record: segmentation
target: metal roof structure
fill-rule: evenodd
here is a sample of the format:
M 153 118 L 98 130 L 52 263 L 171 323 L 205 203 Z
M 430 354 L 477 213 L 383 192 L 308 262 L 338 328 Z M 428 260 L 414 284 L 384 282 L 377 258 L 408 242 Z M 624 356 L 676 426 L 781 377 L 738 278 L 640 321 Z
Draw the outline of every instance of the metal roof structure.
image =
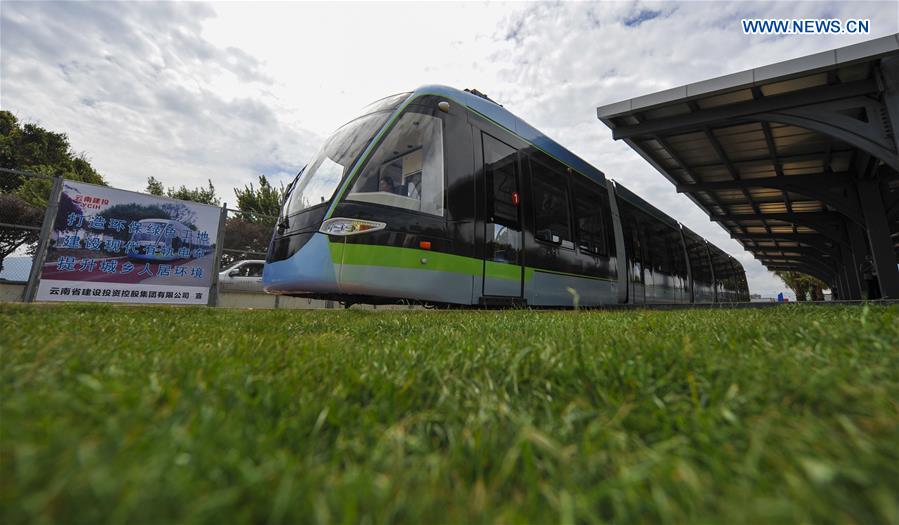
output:
M 612 130 L 614 139 L 626 142 L 725 229 L 770 270 L 798 271 L 823 279 L 841 299 L 899 298 L 899 271 L 896 258 L 899 251 L 899 33 L 863 43 L 711 79 L 599 107 L 596 116 Z

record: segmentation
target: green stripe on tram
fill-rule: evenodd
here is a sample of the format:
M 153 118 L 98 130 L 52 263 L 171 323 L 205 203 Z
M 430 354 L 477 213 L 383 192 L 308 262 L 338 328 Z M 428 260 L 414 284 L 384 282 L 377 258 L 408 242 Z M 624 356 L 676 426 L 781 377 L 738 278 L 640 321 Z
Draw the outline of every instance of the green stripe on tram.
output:
M 482 274 L 483 268 L 483 261 L 463 256 L 418 249 L 376 245 L 355 244 L 332 242 L 331 247 L 332 259 L 335 263 L 349 265 L 390 267 L 450 272 L 478 276 Z M 335 245 L 340 245 L 339 249 L 335 249 Z M 426 263 L 422 264 L 422 259 L 426 259 Z
M 520 266 L 512 264 L 481 260 L 469 257 L 426 250 L 381 245 L 349 244 L 340 241 L 329 243 L 333 263 L 362 266 L 372 266 L 440 271 L 476 276 L 481 276 L 486 272 L 486 277 L 513 280 L 520 279 Z M 594 280 L 614 281 L 614 279 L 562 272 L 532 267 L 524 267 L 524 279 L 527 283 L 532 280 L 535 272 L 552 274 Z M 424 258 L 428 261 L 424 264 L 420 261 Z

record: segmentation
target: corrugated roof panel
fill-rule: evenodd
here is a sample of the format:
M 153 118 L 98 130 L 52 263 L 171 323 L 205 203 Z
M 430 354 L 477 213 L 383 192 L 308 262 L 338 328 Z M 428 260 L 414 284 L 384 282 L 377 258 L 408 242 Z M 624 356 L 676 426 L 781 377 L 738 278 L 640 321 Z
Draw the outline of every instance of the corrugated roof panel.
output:
M 720 160 L 708 139 L 703 135 L 690 137 L 690 140 L 683 140 L 676 143 L 670 142 L 671 147 L 676 149 L 678 156 L 689 166 L 714 163 Z
M 727 128 L 721 128 L 714 130 L 714 134 L 729 160 L 736 161 L 758 158 L 768 154 L 768 146 L 763 132 L 760 125 L 756 125 L 754 128 L 749 126 L 740 126 L 739 129 Z
M 753 179 L 773 177 L 777 174 L 773 164 L 769 163 L 767 164 L 763 164 L 741 165 L 738 170 L 741 179 Z
M 696 100 L 696 105 L 701 109 L 706 109 L 723 106 L 746 101 L 752 100 L 753 97 L 750 89 L 742 89 L 735 91 L 716 95 Z
M 792 226 L 771 226 L 770 229 L 772 233 L 792 233 L 793 229 L 792 230 Z
M 824 207 L 820 201 L 808 200 L 804 200 L 792 199 L 791 206 L 794 212 L 799 213 L 803 213 L 823 211 Z
M 674 116 L 689 114 L 692 111 L 686 103 L 679 103 L 677 104 L 668 105 L 642 112 L 640 113 L 645 120 L 652 120 Z
M 716 136 L 720 138 L 732 135 L 740 135 L 749 132 L 761 132 L 762 129 L 760 123 L 753 122 L 734 125 L 730 125 L 716 128 L 714 131 Z
M 817 74 L 806 76 L 784 81 L 771 83 L 761 86 L 761 91 L 764 96 L 772 96 L 805 89 L 818 86 L 822 86 L 827 84 L 827 73 L 823 72 Z
M 787 211 L 784 202 L 772 202 L 770 203 L 762 203 L 757 206 L 761 213 L 784 213 Z
M 782 198 L 782 193 L 780 189 L 764 188 L 751 188 L 747 190 L 754 201 L 768 201 L 774 199 L 780 201 Z
M 816 174 L 821 174 L 824 170 L 824 165 L 823 161 L 806 161 L 802 162 L 791 163 L 783 166 L 783 174 L 786 176 L 792 176 Z
M 811 131 L 791 126 L 786 126 L 779 128 L 776 133 L 772 128 L 772 135 L 774 136 L 775 148 L 778 156 L 794 156 L 811 154 L 824 152 L 834 142 L 828 138 Z
M 727 203 L 737 203 L 745 200 L 745 196 L 743 194 L 740 190 L 720 190 L 712 193 L 717 195 L 718 202 Z
M 730 173 L 726 167 L 722 165 L 714 166 L 692 169 L 692 172 L 700 178 L 702 182 L 708 182 L 732 180 Z
M 729 214 L 750 214 L 755 212 L 751 205 L 747 204 L 736 204 L 728 207 Z

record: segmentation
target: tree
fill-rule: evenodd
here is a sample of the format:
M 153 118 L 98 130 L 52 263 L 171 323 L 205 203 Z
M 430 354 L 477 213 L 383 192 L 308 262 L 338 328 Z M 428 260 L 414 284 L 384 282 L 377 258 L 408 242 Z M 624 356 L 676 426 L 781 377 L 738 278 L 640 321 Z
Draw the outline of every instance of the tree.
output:
M 162 196 L 166 196 L 170 198 L 195 202 L 219 206 L 221 203 L 217 196 L 211 180 L 208 180 L 208 187 L 200 187 L 191 189 L 182 184 L 179 188 L 171 187 L 164 190 L 162 182 L 151 176 L 148 180 L 146 191 L 153 195 Z
M 224 246 L 222 266 L 226 267 L 241 259 L 264 259 L 280 212 L 281 205 L 286 195 L 285 186 L 273 187 L 264 174 L 258 177 L 258 189 L 251 183 L 242 189 L 235 189 L 239 212 L 234 216 L 227 219 L 225 226 Z
M 796 293 L 797 301 L 805 301 L 809 299 L 814 301 L 823 300 L 824 298 L 823 290 L 830 288 L 827 284 L 816 278 L 800 272 L 786 271 L 778 271 L 774 273 L 782 279 L 787 286 Z
M 68 179 L 97 184 L 106 185 L 104 179 L 91 165 L 83 153 L 77 154 L 73 151 L 65 134 L 49 131 L 33 123 L 21 125 L 16 117 L 8 111 L 0 110 L 0 167 L 4 168 L 53 176 L 60 175 Z M 43 202 L 31 203 L 35 205 L 45 205 L 51 183 L 44 179 L 34 178 L 11 174 L 4 174 L 0 179 L 0 191 L 6 193 L 19 192 L 23 198 L 27 196 L 36 197 L 39 193 L 30 188 L 22 190 L 22 186 L 35 186 L 31 183 L 40 182 L 37 186 L 46 188 L 46 194 L 42 195 Z
M 30 205 L 15 195 L 0 193 L 0 222 L 11 224 L 20 224 L 32 226 L 41 224 L 44 212 L 42 208 Z M 22 245 L 36 243 L 39 237 L 39 231 L 5 227 L 0 227 L 0 271 L 2 271 L 5 258 L 12 254 Z
M 271 223 L 279 216 L 281 205 L 285 197 L 286 192 L 283 184 L 277 188 L 272 186 L 265 175 L 259 175 L 259 189 L 251 183 L 243 188 L 234 190 L 237 200 L 237 207 L 244 213 L 239 216 L 245 220 L 256 222 L 262 222 Z
M 221 267 L 225 268 L 237 261 L 247 259 L 264 259 L 273 233 L 274 225 L 243 220 L 239 217 L 233 217 L 226 220 L 224 234 Z
M 146 190 L 146 192 L 152 195 L 159 196 L 164 196 L 164 188 L 162 183 L 158 180 L 152 176 L 148 178 L 148 184 Z
M 11 112 L 0 110 L 0 167 L 25 172 L 30 172 L 50 176 L 61 176 L 70 180 L 106 185 L 105 179 L 91 166 L 84 153 L 77 154 L 73 151 L 65 134 L 49 131 L 33 123 L 21 124 Z M 0 176 L 0 193 L 3 218 L 0 222 L 32 226 L 40 225 L 52 186 L 52 179 L 2 172 Z M 0 270 L 5 258 L 23 245 L 36 243 L 37 231 L 3 227 L 0 232 Z

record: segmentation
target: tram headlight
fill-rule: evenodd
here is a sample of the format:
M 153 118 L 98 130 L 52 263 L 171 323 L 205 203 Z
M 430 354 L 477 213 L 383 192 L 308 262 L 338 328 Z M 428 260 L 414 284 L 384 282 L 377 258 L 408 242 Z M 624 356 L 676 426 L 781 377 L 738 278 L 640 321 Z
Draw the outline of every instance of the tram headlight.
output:
M 323 234 L 345 236 L 371 232 L 381 230 L 386 227 L 386 223 L 381 222 L 356 219 L 342 218 L 332 218 L 323 222 L 319 230 Z

